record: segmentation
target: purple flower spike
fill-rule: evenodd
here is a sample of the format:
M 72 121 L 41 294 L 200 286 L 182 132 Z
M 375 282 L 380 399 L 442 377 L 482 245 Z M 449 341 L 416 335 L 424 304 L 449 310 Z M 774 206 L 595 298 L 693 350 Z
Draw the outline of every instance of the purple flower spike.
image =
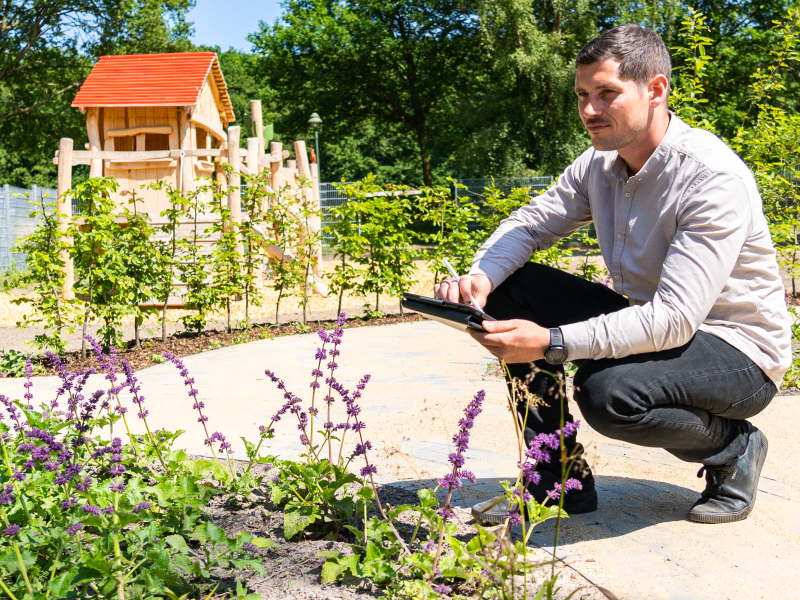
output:
M 74 535 L 84 527 L 83 523 L 78 522 L 66 528 L 66 532 L 70 535 Z
M 377 473 L 377 467 L 374 465 L 368 465 L 366 466 L 361 468 L 360 475 L 361 473 L 361 477 L 366 477 Z
M 133 512 L 137 514 L 141 511 L 144 510 L 148 510 L 152 507 L 150 502 L 140 502 L 137 506 L 133 508 Z
M 20 531 L 20 527 L 17 525 L 10 525 L 9 527 L 3 530 L 3 536 L 10 537 L 15 535 Z

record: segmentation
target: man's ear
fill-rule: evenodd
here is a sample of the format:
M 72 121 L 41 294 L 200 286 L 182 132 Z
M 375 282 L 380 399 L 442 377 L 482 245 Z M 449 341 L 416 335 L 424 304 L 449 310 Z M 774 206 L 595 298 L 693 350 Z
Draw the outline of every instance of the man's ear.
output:
M 648 90 L 650 98 L 649 104 L 651 108 L 656 108 L 662 105 L 667 106 L 668 102 L 668 97 L 669 83 L 667 77 L 662 74 L 658 74 L 652 79 L 648 85 Z

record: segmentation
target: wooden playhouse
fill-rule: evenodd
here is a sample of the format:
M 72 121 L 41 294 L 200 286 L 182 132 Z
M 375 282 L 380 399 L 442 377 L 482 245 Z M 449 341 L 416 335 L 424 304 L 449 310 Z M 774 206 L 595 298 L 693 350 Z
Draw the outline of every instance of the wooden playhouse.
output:
M 232 217 L 241 223 L 240 174 L 269 170 L 270 186 L 276 190 L 287 185 L 296 189 L 319 207 L 319 187 L 317 166 L 314 157 L 310 160 L 303 140 L 294 143 L 296 160 L 286 160 L 290 154 L 278 143 L 270 143 L 270 154 L 266 153 L 260 100 L 251 102 L 253 137 L 248 137 L 245 149 L 240 147 L 240 127 L 232 125 L 235 117 L 217 56 L 213 51 L 152 55 L 102 56 L 82 85 L 72 104 L 86 115 L 88 142 L 83 150 L 74 150 L 72 140 L 63 137 L 54 161 L 58 166 L 59 211 L 70 216 L 71 208 L 65 194 L 71 187 L 72 167 L 81 164 L 90 165 L 90 177 L 115 177 L 120 184 L 116 199 L 119 206 L 127 205 L 133 192 L 142 200 L 137 209 L 149 214 L 155 225 L 160 220 L 159 214 L 169 206 L 166 192 L 148 189 L 149 183 L 161 180 L 182 191 L 194 191 L 198 177 L 214 179 L 227 191 Z M 314 289 L 323 295 L 328 293 L 320 279 L 321 248 L 319 248 Z M 68 298 L 72 293 L 72 265 L 67 256 L 67 279 L 63 291 Z M 273 257 L 281 257 L 284 250 L 273 245 L 267 249 Z M 300 191 L 299 180 L 304 176 L 313 186 Z M 318 232 L 322 223 L 317 219 L 308 225 Z M 226 177 L 222 163 L 231 164 L 232 172 Z M 209 251 L 213 240 L 203 240 Z

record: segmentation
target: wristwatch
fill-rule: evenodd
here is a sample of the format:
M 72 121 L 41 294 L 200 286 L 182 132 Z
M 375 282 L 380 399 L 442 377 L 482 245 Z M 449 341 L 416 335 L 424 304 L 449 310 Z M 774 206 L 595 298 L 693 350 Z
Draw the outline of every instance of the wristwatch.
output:
M 563 342 L 563 337 L 560 328 L 550 328 L 550 345 L 545 354 L 545 359 L 549 364 L 556 365 L 564 363 L 567 359 L 568 351 Z

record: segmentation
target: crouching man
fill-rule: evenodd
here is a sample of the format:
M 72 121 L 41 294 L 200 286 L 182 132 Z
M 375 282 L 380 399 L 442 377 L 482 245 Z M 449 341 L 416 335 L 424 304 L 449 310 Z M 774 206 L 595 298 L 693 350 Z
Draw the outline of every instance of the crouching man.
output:
M 574 397 L 585 420 L 602 435 L 634 444 L 662 448 L 684 461 L 700 463 L 706 479 L 706 489 L 688 513 L 691 520 L 708 524 L 744 520 L 753 509 L 758 481 L 767 452 L 767 437 L 747 421 L 771 402 L 792 359 L 789 321 L 782 282 L 756 182 L 745 163 L 715 135 L 687 125 L 668 110 L 671 63 L 667 48 L 656 32 L 634 25 L 622 25 L 593 40 L 578 53 L 575 87 L 580 117 L 593 142 L 548 191 L 505 219 L 475 256 L 469 275 L 436 285 L 437 298 L 465 302 L 471 297 L 499 322 L 484 322 L 489 333 L 471 332 L 474 338 L 509 365 L 511 376 L 525 381 L 532 364 L 545 371 L 563 371 L 563 361 L 580 363 L 574 379 Z M 602 255 L 613 279 L 613 289 L 527 260 L 535 253 L 547 249 L 589 222 L 594 222 Z M 553 393 L 551 375 L 538 372 L 527 385 L 547 403 L 528 412 L 526 441 L 539 433 L 553 433 L 559 426 L 561 408 Z M 583 488 L 566 494 L 564 508 L 569 514 L 596 510 L 598 498 L 590 469 L 569 474 L 581 480 Z M 539 502 L 560 478 L 560 465 L 541 464 L 541 482 L 529 490 Z M 479 521 L 502 522 L 509 507 L 503 502 L 488 501 L 472 508 Z M 570 452 L 581 450 L 574 436 L 566 441 Z

